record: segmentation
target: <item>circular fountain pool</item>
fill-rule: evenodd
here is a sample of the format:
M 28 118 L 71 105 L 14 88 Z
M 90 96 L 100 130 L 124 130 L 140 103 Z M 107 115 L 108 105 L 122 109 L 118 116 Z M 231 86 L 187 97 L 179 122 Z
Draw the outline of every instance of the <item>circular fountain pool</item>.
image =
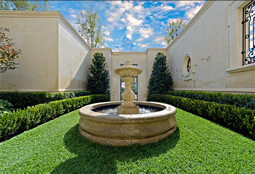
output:
M 100 103 L 97 103 L 85 106 L 79 110 L 80 117 L 79 124 L 79 130 L 82 136 L 86 137 L 85 138 L 97 143 L 109 145 L 129 145 L 138 143 L 141 144 L 152 143 L 164 138 L 175 131 L 177 127 L 175 113 L 176 115 L 176 110 L 173 106 L 166 104 L 154 102 L 135 102 L 135 104 L 139 106 L 143 110 L 150 108 L 150 113 L 146 113 L 132 114 L 117 114 L 114 110 L 111 114 L 107 111 L 103 111 L 109 108 L 115 108 L 121 104 L 121 102 L 104 102 Z

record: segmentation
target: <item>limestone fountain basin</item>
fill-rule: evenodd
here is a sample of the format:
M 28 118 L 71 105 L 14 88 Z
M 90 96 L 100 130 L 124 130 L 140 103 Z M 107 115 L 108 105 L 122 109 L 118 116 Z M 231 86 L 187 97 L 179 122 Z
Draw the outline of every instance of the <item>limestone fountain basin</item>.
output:
M 120 67 L 115 70 L 114 72 L 120 76 L 122 78 L 128 77 L 132 77 L 134 78 L 143 72 L 142 71 L 140 68 L 132 66 L 132 64 L 128 65 L 130 64 L 125 64 L 125 66 Z
M 144 102 L 140 101 L 138 102 L 133 102 L 137 105 L 141 105 L 157 107 L 162 109 L 161 111 L 144 114 L 109 114 L 98 112 L 92 111 L 95 109 L 100 107 L 107 106 L 111 107 L 114 105 L 121 105 L 121 102 L 105 102 L 92 104 L 82 107 L 79 111 L 80 116 L 79 125 L 79 131 L 82 136 L 91 141 L 102 144 L 107 145 L 121 146 L 126 145 L 137 144 L 145 144 L 155 142 L 159 140 L 164 138 L 175 131 L 177 127 L 175 113 L 176 115 L 176 108 L 170 105 L 161 103 L 153 102 Z

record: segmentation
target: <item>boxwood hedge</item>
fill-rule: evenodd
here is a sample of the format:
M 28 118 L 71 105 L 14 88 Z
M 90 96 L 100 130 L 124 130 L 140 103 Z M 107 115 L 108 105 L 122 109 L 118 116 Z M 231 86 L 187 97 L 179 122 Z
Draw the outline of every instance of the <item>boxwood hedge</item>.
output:
M 87 104 L 98 102 L 109 101 L 111 97 L 107 94 L 102 94 L 100 95 L 92 95 L 79 97 L 49 102 L 48 104 L 41 104 L 25 108 L 27 109 L 21 110 L 19 109 L 13 112 L 6 112 L 0 114 L 0 141 L 8 139 L 13 136 L 24 131 L 32 128 L 51 119 L 53 119 L 63 114 L 79 108 Z
M 255 110 L 255 95 L 251 94 L 252 95 L 242 94 L 233 94 L 218 92 L 212 92 L 194 91 L 168 91 L 167 93 L 170 95 L 179 96 L 192 99 L 201 100 L 218 103 L 223 104 L 234 105 L 238 107 L 246 107 L 244 108 Z
M 198 100 L 176 96 L 156 94 L 152 94 L 147 96 L 147 101 L 155 101 L 167 103 L 192 113 L 213 121 L 231 129 L 237 132 L 255 139 L 255 110 L 247 109 L 244 107 L 238 107 L 234 105 L 224 104 L 217 103 L 200 100 Z
M 88 91 L 74 91 L 70 92 L 0 92 L 0 99 L 6 100 L 12 104 L 13 104 L 14 108 L 17 109 L 19 108 L 22 109 L 26 108 L 28 106 L 33 106 L 38 104 L 47 103 L 51 102 L 52 101 L 65 99 L 83 96 L 90 95 L 90 92 Z

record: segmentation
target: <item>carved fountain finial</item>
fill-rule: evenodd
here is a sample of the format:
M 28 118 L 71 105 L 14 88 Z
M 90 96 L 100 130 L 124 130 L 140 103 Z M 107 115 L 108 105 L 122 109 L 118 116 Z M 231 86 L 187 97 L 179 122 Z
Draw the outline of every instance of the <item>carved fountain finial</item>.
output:
M 132 66 L 129 59 L 128 59 L 125 64 L 124 66 L 120 67 L 115 70 L 115 73 L 119 75 L 125 83 L 125 90 L 122 95 L 123 102 L 122 103 L 117 109 L 117 113 L 120 114 L 138 114 L 139 112 L 139 107 L 133 103 L 133 101 L 135 97 L 135 95 L 131 88 L 131 86 L 135 79 L 135 77 L 142 73 L 142 71 L 140 68 Z

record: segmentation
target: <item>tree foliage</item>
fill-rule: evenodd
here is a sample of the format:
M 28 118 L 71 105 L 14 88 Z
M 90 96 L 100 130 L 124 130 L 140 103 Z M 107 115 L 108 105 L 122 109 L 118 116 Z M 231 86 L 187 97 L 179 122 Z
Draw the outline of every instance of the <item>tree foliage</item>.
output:
M 169 22 L 169 26 L 167 27 L 167 31 L 165 33 L 165 39 L 168 45 L 176 36 L 177 36 L 182 29 L 182 28 L 186 26 L 186 25 L 183 20 L 184 19 L 178 19 L 175 21 Z
M 3 0 L 5 1 L 0 1 L 0 10 L 13 10 L 30 11 L 53 11 L 54 9 L 51 4 L 48 0 L 40 1 L 32 1 L 14 0 Z
M 152 73 L 150 77 L 148 88 L 148 93 L 151 94 L 166 94 L 167 92 L 167 91 L 171 90 L 172 83 L 172 79 L 168 68 L 167 67 L 167 63 L 166 56 L 164 53 L 160 52 L 158 52 L 154 60 Z
M 5 33 L 10 31 L 10 29 L 6 28 L 0 27 L 0 72 L 2 73 L 8 70 L 8 69 L 12 70 L 18 67 L 15 66 L 19 64 L 17 63 L 15 63 L 15 59 L 17 59 L 21 53 L 21 50 L 16 50 L 12 47 L 16 44 L 14 43 L 12 43 L 12 38 L 8 38 Z
M 99 13 L 97 12 L 94 13 L 92 10 L 90 11 L 86 9 L 87 10 L 82 10 L 80 14 L 81 15 L 77 20 L 78 27 L 78 31 L 80 34 L 92 48 L 97 48 L 101 46 L 103 46 L 105 39 L 104 40 L 105 35 L 103 30 L 102 32 L 102 23 L 100 22 L 100 18 L 97 14 Z
M 90 69 L 90 73 L 88 76 L 88 82 L 87 86 L 89 91 L 93 94 L 105 94 L 109 93 L 109 83 L 110 85 L 109 73 L 107 69 L 106 59 L 101 52 L 95 52 L 93 56 L 92 63 L 90 66 L 89 71 Z

